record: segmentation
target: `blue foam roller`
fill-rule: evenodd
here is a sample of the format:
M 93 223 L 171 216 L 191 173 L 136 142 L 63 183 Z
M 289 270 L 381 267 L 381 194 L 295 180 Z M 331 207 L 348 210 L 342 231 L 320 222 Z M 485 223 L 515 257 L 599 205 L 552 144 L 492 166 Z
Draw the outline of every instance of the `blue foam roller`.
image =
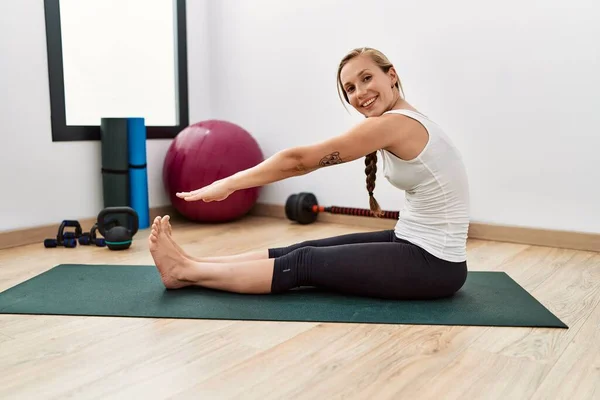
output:
M 129 172 L 130 190 L 130 197 L 129 202 L 131 207 L 137 212 L 139 220 L 139 228 L 144 229 L 150 227 L 148 183 L 146 152 L 146 130 L 144 118 L 127 118 L 128 145 Z

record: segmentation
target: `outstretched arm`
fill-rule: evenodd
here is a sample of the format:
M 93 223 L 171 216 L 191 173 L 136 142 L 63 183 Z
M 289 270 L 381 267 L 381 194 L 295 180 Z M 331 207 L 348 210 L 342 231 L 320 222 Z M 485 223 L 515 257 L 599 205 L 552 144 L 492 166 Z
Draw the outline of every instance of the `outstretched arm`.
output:
M 303 175 L 325 167 L 350 162 L 367 155 L 379 149 L 385 148 L 391 145 L 393 141 L 398 139 L 398 119 L 385 117 L 368 118 L 346 132 L 340 135 L 315 144 L 290 148 L 281 151 L 254 167 L 237 173 L 228 178 L 230 187 L 234 190 L 238 190 L 257 186 L 261 186 L 295 176 Z
M 261 186 L 296 176 L 300 176 L 325 167 L 349 162 L 365 156 L 377 150 L 390 146 L 394 140 L 398 140 L 398 120 L 385 116 L 366 119 L 348 131 L 340 135 L 315 144 L 295 147 L 280 151 L 254 167 L 250 168 L 218 181 L 209 186 L 187 193 L 179 193 L 178 196 L 190 201 L 198 200 L 211 201 L 224 199 L 235 191 L 253 187 Z

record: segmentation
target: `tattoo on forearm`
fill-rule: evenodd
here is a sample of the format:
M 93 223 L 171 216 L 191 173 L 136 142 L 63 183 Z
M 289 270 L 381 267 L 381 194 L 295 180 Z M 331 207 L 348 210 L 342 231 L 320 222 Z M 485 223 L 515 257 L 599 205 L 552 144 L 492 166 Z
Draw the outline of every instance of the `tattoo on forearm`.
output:
M 319 163 L 319 166 L 328 166 L 333 165 L 340 164 L 343 162 L 339 154 L 339 152 L 334 152 L 322 158 Z

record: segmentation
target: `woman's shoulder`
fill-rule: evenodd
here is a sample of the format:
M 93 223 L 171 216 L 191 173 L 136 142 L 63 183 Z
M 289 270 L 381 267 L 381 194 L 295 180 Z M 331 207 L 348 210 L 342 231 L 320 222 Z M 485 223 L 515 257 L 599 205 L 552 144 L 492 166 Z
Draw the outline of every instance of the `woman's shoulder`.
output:
M 392 110 L 382 115 L 380 118 L 385 119 L 391 128 L 397 131 L 396 138 L 385 150 L 389 151 L 401 159 L 406 160 L 411 160 L 420 155 L 427 145 L 430 139 L 430 135 L 429 131 L 421 119 L 411 114 L 416 113 L 416 111 L 403 109 L 399 110 Z

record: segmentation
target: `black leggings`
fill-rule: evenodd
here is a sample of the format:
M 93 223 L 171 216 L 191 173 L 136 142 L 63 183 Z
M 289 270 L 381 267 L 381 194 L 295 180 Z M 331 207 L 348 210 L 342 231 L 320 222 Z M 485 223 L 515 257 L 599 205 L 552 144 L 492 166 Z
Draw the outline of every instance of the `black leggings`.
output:
M 304 286 L 316 287 L 347 294 L 392 299 L 431 299 L 451 296 L 464 285 L 467 275 L 467 262 L 448 262 L 432 255 L 418 246 L 397 238 L 393 230 L 349 234 L 317 240 L 309 240 L 286 247 L 269 249 L 269 258 L 275 258 L 271 293 L 279 293 Z

